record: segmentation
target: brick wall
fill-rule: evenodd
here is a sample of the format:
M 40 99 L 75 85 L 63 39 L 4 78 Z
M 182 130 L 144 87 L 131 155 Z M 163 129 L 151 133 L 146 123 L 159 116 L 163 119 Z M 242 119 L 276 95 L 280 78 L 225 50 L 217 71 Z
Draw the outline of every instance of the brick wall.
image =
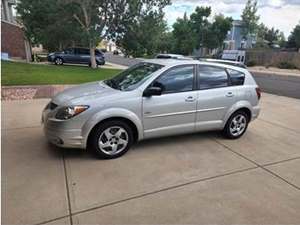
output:
M 2 52 L 5 52 L 9 54 L 9 57 L 14 57 L 19 58 L 26 59 L 26 53 L 25 44 L 24 33 L 21 27 L 12 24 L 7 22 L 1 21 L 1 40 Z

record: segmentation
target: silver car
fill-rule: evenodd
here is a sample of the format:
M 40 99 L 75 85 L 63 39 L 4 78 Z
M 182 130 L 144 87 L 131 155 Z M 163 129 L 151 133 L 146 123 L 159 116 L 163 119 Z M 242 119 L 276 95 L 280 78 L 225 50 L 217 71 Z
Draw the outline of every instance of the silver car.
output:
M 114 78 L 102 81 L 89 83 L 65 90 L 54 97 L 44 110 L 42 118 L 45 134 L 48 140 L 56 145 L 63 147 L 90 149 L 94 151 L 99 157 L 109 159 L 118 157 L 127 152 L 132 144 L 143 139 L 203 131 L 214 130 L 221 130 L 226 137 L 233 139 L 241 137 L 245 132 L 250 121 L 258 117 L 260 109 L 258 105 L 261 94 L 260 90 L 252 76 L 246 69 L 229 65 L 191 60 L 154 59 L 140 63 L 122 72 Z

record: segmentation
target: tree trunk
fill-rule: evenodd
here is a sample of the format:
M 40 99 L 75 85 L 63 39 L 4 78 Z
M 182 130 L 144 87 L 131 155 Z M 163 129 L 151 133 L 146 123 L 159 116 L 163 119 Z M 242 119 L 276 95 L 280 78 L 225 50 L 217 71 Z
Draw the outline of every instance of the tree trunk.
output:
M 91 63 L 90 61 L 91 68 L 95 68 L 93 69 L 97 68 L 97 65 L 95 55 L 95 48 L 93 44 L 92 43 L 91 41 L 90 43 L 90 47 L 89 45 L 90 51 L 90 55 Z

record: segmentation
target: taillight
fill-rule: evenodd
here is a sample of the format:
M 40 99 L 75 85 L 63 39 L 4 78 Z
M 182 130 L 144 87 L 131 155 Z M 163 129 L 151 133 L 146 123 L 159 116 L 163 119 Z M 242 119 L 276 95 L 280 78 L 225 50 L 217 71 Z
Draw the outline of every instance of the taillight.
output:
M 261 90 L 258 86 L 255 90 L 256 90 L 256 93 L 257 95 L 259 101 L 261 97 Z

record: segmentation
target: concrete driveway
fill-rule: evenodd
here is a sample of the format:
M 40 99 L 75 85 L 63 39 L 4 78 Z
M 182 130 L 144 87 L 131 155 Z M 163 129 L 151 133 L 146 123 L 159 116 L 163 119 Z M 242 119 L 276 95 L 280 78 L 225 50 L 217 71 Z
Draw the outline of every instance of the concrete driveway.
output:
M 217 133 L 203 133 L 143 141 L 137 145 L 123 157 L 115 160 L 97 160 L 86 152 L 74 149 L 64 150 L 51 146 L 45 141 L 40 124 L 41 111 L 48 99 L 2 102 L 2 224 L 209 224 L 300 224 L 300 100 L 272 95 L 264 94 L 261 101 L 262 111 L 260 118 L 251 124 L 245 136 L 238 140 L 225 140 Z

